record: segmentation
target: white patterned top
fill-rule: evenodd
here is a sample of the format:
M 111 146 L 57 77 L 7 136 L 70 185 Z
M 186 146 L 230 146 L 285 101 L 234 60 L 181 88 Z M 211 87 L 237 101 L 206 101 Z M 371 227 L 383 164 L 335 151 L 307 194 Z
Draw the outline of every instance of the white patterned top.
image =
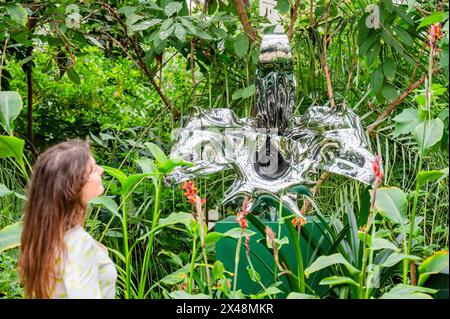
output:
M 85 231 L 83 227 L 79 226 L 68 230 L 65 235 L 65 242 L 67 249 L 65 258 L 63 263 L 59 263 L 60 276 L 57 278 L 55 287 L 52 295 L 54 299 L 66 298 L 73 299 L 115 299 L 115 287 L 117 276 L 116 268 L 113 262 L 108 255 L 107 249 L 102 245 L 93 239 L 91 235 Z

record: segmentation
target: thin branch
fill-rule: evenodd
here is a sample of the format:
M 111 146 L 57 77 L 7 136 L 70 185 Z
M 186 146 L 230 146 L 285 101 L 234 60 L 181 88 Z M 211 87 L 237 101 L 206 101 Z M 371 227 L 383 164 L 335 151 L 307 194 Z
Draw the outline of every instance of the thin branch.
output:
M 3 49 L 0 65 L 0 92 L 2 89 L 1 83 L 2 79 L 2 75 L 3 67 L 5 61 L 6 55 L 6 50 L 8 42 L 8 38 L 6 38 Z
M 249 38 L 250 42 L 253 42 L 257 40 L 257 36 L 249 20 L 243 3 L 242 0 L 234 0 L 239 19 L 244 29 L 244 30 Z
M 289 41 L 292 39 L 294 26 L 298 15 L 298 9 L 300 4 L 300 0 L 296 0 L 296 2 L 295 2 L 291 16 L 290 23 L 288 31 L 288 37 Z
M 195 71 L 194 58 L 195 46 L 193 38 L 190 42 L 191 47 L 190 54 L 190 65 L 191 71 L 192 85 L 194 88 L 196 84 L 195 75 Z
M 191 72 L 192 84 L 193 90 L 196 87 L 195 72 L 194 56 L 195 52 L 195 46 L 194 39 L 191 39 L 190 44 L 190 66 Z M 189 15 L 192 15 L 192 0 L 191 0 L 189 6 Z M 193 98 L 193 102 L 195 102 L 195 92 L 194 90 Z M 206 7 L 206 2 L 204 7 L 205 9 Z
M 429 74 L 425 74 L 424 76 L 417 81 L 409 85 L 407 89 L 393 101 L 383 113 L 379 115 L 375 122 L 370 125 L 367 129 L 368 134 L 372 134 L 373 130 L 379 125 L 381 121 L 391 114 L 396 107 L 413 91 L 420 86 L 424 82 L 428 75 Z M 441 70 L 440 66 L 438 66 L 433 69 L 432 73 L 434 74 L 440 71 Z
M 325 74 L 327 87 L 328 96 L 330 101 L 331 107 L 333 108 L 335 107 L 335 103 L 332 90 L 331 79 L 330 71 L 327 60 L 327 48 L 329 40 L 329 37 L 327 36 L 328 30 L 328 23 L 329 11 L 332 1 L 332 0 L 328 3 L 327 10 L 325 16 L 325 29 L 322 46 L 323 46 L 323 50 L 321 55 L 318 56 L 320 60 Z
M 138 61 L 139 68 L 143 71 L 149 81 L 157 92 L 164 104 L 170 108 L 175 117 L 178 113 L 177 110 L 173 108 L 171 104 L 161 89 L 155 81 L 153 76 L 143 59 L 141 49 L 138 43 L 136 36 L 132 37 L 128 37 L 128 32 L 126 24 L 122 20 L 117 13 L 113 7 L 106 3 L 102 2 L 102 6 L 106 8 L 109 13 L 117 20 L 124 30 L 124 34 L 131 43 L 137 57 Z M 125 47 L 120 46 L 125 53 L 130 56 L 127 51 Z
M 132 45 L 135 52 L 137 56 L 140 67 L 150 82 L 157 92 L 164 104 L 172 109 L 172 111 L 177 111 L 172 108 L 172 107 L 169 101 L 162 91 L 161 89 L 155 81 L 148 67 L 143 60 L 140 47 L 138 45 L 136 37 L 133 37 L 131 40 Z
M 314 0 L 310 0 L 309 10 L 310 8 L 309 17 L 309 25 L 311 26 L 313 25 L 313 21 L 314 5 Z

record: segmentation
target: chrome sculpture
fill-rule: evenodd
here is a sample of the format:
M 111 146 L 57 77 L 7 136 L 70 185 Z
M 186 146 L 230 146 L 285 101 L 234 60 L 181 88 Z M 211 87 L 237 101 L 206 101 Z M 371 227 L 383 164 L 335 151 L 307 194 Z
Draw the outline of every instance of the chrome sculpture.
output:
M 285 34 L 266 34 L 262 41 L 255 79 L 255 96 L 257 111 L 257 118 L 238 118 L 232 110 L 224 108 L 205 110 L 198 109 L 186 122 L 185 126 L 176 132 L 175 140 L 170 156 L 193 162 L 194 167 L 177 167 L 165 180 L 170 183 L 179 183 L 196 177 L 231 169 L 236 172 L 235 182 L 225 193 L 224 204 L 244 195 L 250 196 L 252 208 L 258 198 L 271 198 L 281 203 L 297 215 L 301 214 L 297 204 L 297 194 L 292 188 L 299 185 L 312 187 L 318 174 L 318 169 L 346 176 L 367 184 L 372 184 L 375 179 L 372 167 L 374 157 L 367 149 L 368 144 L 358 116 L 350 109 L 340 104 L 333 108 L 325 106 L 311 106 L 300 118 L 292 115 L 295 104 L 296 88 L 293 60 L 288 39 Z

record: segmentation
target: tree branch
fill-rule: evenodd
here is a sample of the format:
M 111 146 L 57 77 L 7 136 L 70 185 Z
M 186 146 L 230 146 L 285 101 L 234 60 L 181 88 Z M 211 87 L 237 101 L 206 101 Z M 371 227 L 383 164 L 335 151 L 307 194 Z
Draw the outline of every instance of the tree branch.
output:
M 244 29 L 244 30 L 249 38 L 250 42 L 253 42 L 257 40 L 257 36 L 249 20 L 243 3 L 242 0 L 234 0 L 239 19 Z
M 288 31 L 288 37 L 289 41 L 292 39 L 294 26 L 298 15 L 298 9 L 300 4 L 300 0 L 296 0 L 296 2 L 295 2 L 291 16 L 290 23 Z
M 171 109 L 172 113 L 176 118 L 179 114 L 178 110 L 174 109 L 173 107 L 156 82 L 148 67 L 143 60 L 140 46 L 139 45 L 136 36 L 128 37 L 128 32 L 126 24 L 122 20 L 117 13 L 113 7 L 106 3 L 102 3 L 103 7 L 105 7 L 110 14 L 116 19 L 123 28 L 125 37 L 131 42 L 134 51 L 137 57 L 138 61 L 138 65 L 145 75 L 151 84 L 157 92 L 164 104 Z M 124 46 L 120 46 L 125 53 L 129 56 L 129 54 Z
M 393 101 L 383 113 L 379 115 L 375 122 L 370 125 L 367 129 L 368 134 L 372 134 L 374 129 L 379 125 L 381 121 L 391 114 L 396 107 L 413 91 L 420 86 L 424 82 L 428 75 L 429 74 L 425 74 L 424 76 L 417 81 L 409 85 L 407 89 Z M 440 71 L 441 70 L 440 66 L 438 66 L 433 69 L 432 73 L 434 74 Z
M 327 87 L 328 96 L 330 100 L 331 107 L 334 108 L 335 104 L 335 102 L 332 89 L 331 78 L 329 67 L 327 61 L 327 48 L 329 40 L 329 37 L 327 36 L 328 30 L 328 23 L 329 11 L 332 1 L 332 0 L 328 3 L 327 10 L 325 16 L 325 30 L 323 38 L 323 49 L 322 54 L 318 56 L 320 60 L 325 74 Z

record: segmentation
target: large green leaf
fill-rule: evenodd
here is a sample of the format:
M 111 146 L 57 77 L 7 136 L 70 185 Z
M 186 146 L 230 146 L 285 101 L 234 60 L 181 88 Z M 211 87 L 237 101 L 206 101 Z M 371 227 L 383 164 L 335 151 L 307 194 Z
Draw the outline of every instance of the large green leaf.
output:
M 416 128 L 420 121 L 418 113 L 418 110 L 413 108 L 407 108 L 409 109 L 405 109 L 393 119 L 396 122 L 395 127 L 394 133 L 394 137 L 398 137 L 398 136 L 403 134 L 407 134 L 411 132 Z
M 314 261 L 306 270 L 305 268 L 305 275 L 307 278 L 313 273 L 333 265 L 341 264 L 345 266 L 352 274 L 355 273 L 359 272 L 359 270 L 350 264 L 340 253 L 338 253 L 328 256 L 321 256 Z
M 438 251 L 433 255 L 424 260 L 422 264 L 419 267 L 419 274 L 418 286 L 422 286 L 431 274 L 436 274 L 449 267 L 449 256 L 448 251 Z
M 155 159 L 158 166 L 163 165 L 167 160 L 167 158 L 163 151 L 155 144 L 150 142 L 143 143 L 150 151 Z
M 118 169 L 111 167 L 106 166 L 102 166 L 103 170 L 108 174 L 115 178 L 123 185 L 127 177 L 125 173 L 124 173 Z
M 397 35 L 401 42 L 408 46 L 413 46 L 414 44 L 413 38 L 412 37 L 409 33 L 408 31 L 407 31 L 403 28 L 399 26 L 393 26 L 393 29 L 396 35 Z
M 183 17 L 181 19 L 181 23 L 182 23 L 184 27 L 186 27 L 188 31 L 192 34 L 196 34 L 197 31 L 196 30 L 194 24 L 192 24 L 192 22 L 187 19 Z
M 11 136 L 0 136 L 0 158 L 13 157 L 15 158 L 18 163 L 22 166 L 23 166 L 23 158 L 24 140 Z
M 379 55 L 381 50 L 381 46 L 380 42 L 375 42 L 368 51 L 366 57 L 366 61 L 368 66 L 371 66 L 375 60 L 376 60 Z
M 133 30 L 133 25 L 140 20 L 142 20 L 144 18 L 143 16 L 132 13 L 132 14 L 127 15 L 126 23 L 127 27 L 131 30 Z
M 383 82 L 383 70 L 381 65 L 377 67 L 377 69 L 373 72 L 371 73 L 370 78 L 370 84 L 373 92 L 377 92 L 381 89 Z
M 375 205 L 377 209 L 381 214 L 392 222 L 399 224 L 403 226 L 406 225 L 407 219 L 407 199 L 405 195 L 402 190 L 396 187 L 391 187 L 389 188 L 378 188 L 376 196 Z
M 19 114 L 22 108 L 22 101 L 21 97 L 18 92 L 12 91 L 0 91 L 0 124 L 3 126 L 7 133 L 11 135 L 14 128 L 13 122 Z
M 243 57 L 247 52 L 249 45 L 249 41 L 247 35 L 243 33 L 237 36 L 234 42 L 234 48 L 236 53 L 239 57 Z
M 390 241 L 386 239 L 380 238 L 375 238 L 371 241 L 370 248 L 370 249 L 375 250 L 388 249 L 396 251 L 400 250 L 399 249 L 397 246 Z
M 176 13 L 178 13 L 182 8 L 182 4 L 179 2 L 171 2 L 167 4 L 164 9 L 165 14 L 169 17 Z
M 395 77 L 396 71 L 396 65 L 393 59 L 391 58 L 387 58 L 383 63 L 383 71 L 385 78 L 389 81 L 393 81 Z
M 182 268 L 166 276 L 160 280 L 161 283 L 169 285 L 173 285 L 177 284 L 187 278 L 187 273 L 189 270 L 190 264 L 189 264 L 187 265 L 186 265 Z M 194 264 L 194 267 L 199 265 L 198 264 Z
M 6 187 L 6 185 L 0 183 L 0 197 L 2 197 L 7 196 L 12 194 L 16 196 L 18 198 L 24 200 L 26 200 L 26 197 L 23 195 L 14 191 L 10 190 Z
M 282 293 L 282 292 L 279 288 L 272 286 L 265 289 L 260 293 L 256 295 L 251 295 L 251 298 L 259 299 L 263 299 L 263 298 L 268 296 L 271 295 L 276 295 Z
M 343 284 L 347 284 L 357 286 L 359 286 L 359 284 L 357 283 L 352 279 L 348 277 L 338 276 L 333 276 L 322 279 L 319 283 L 319 285 L 326 285 L 333 286 Z
M 172 33 L 174 30 L 175 26 L 173 25 L 168 28 L 163 30 L 161 29 L 159 34 L 159 38 L 163 41 L 167 39 Z
M 276 9 L 281 13 L 287 13 L 289 11 L 290 7 L 290 5 L 289 0 L 277 0 L 277 2 Z
M 427 17 L 423 19 L 417 28 L 417 30 L 425 26 L 440 22 L 446 18 L 448 17 L 448 12 L 433 12 L 432 14 Z
M 426 155 L 427 151 L 441 140 L 443 135 L 444 126 L 442 121 L 440 118 L 436 118 L 430 121 L 426 120 L 422 122 L 418 125 L 414 131 L 414 135 L 418 143 L 419 148 L 419 152 L 422 156 Z
M 419 188 L 428 182 L 438 180 L 448 175 L 449 173 L 448 168 L 440 170 L 423 171 L 420 171 L 417 175 L 417 180 L 418 186 Z
M 382 295 L 379 299 L 433 299 L 429 294 L 433 294 L 437 292 L 437 290 L 416 286 L 410 286 L 402 284 L 399 284 L 393 288 L 388 292 Z
M 383 97 L 384 97 L 389 101 L 391 102 L 397 98 L 398 94 L 398 92 L 392 84 L 385 82 L 382 87 L 382 92 L 381 90 Z
M 397 253 L 395 252 L 391 254 L 390 254 L 386 260 L 378 266 L 387 268 L 395 266 L 396 264 L 405 259 L 412 260 L 416 260 L 416 261 L 420 260 L 420 258 L 416 256 L 412 255 L 406 255 L 401 253 Z
M 231 229 L 224 233 L 224 236 L 234 238 L 238 238 L 242 237 L 251 236 L 255 234 L 255 232 L 248 229 L 246 229 L 242 230 L 241 228 L 237 227 L 232 229 Z
M 153 19 L 151 20 L 147 20 L 134 24 L 129 27 L 131 31 L 135 31 L 133 32 L 139 31 L 146 30 L 156 25 L 161 23 L 162 20 L 160 19 Z
M 136 186 L 145 178 L 149 176 L 156 175 L 153 173 L 142 173 L 140 174 L 134 174 L 129 176 L 123 181 L 122 188 L 122 194 L 126 194 L 131 193 Z
M 136 161 L 136 162 L 141 169 L 143 173 L 153 173 L 150 176 L 152 180 L 155 187 L 157 187 L 157 173 L 159 173 L 158 167 L 157 166 L 153 160 L 148 158 L 144 158 Z
M 171 158 L 169 159 L 168 159 L 163 163 L 159 166 L 160 171 L 165 174 L 167 174 L 171 172 L 175 167 L 182 166 L 186 166 L 191 167 L 195 165 L 191 162 L 186 161 L 182 159 L 175 158 Z
M 158 169 L 154 161 L 148 158 L 144 158 L 136 161 L 136 162 L 141 169 L 143 173 L 157 173 L 158 171 Z
M 5 185 L 0 183 L 0 197 L 8 196 L 9 195 L 13 193 L 12 191 L 8 189 Z
M 80 77 L 78 73 L 75 69 L 74 66 L 72 66 L 66 69 L 68 70 L 66 71 L 67 75 L 71 81 L 75 84 L 79 85 L 81 82 L 81 81 Z
M 216 232 L 208 232 L 208 233 L 205 238 L 205 243 L 207 246 L 216 243 L 216 242 L 224 237 L 224 234 Z
M 11 19 L 21 26 L 25 27 L 27 22 L 28 17 L 28 13 L 27 12 L 20 3 L 16 3 L 14 4 L 6 4 L 7 12 Z
M 222 262 L 218 260 L 216 260 L 213 265 L 212 272 L 214 281 L 215 280 L 217 280 L 221 278 L 224 272 L 225 271 L 224 266 Z
M 290 299 L 321 299 L 318 296 L 307 294 L 295 292 L 292 292 L 285 298 Z
M 182 42 L 185 42 L 186 40 L 186 31 L 184 27 L 180 23 L 176 23 L 175 26 L 175 31 L 174 33 L 177 38 Z
M 100 196 L 102 197 L 98 197 L 90 201 L 90 204 L 99 205 L 101 205 L 108 209 L 108 210 L 116 216 L 120 218 L 121 218 L 120 213 L 119 215 L 119 210 L 118 206 L 112 198 L 105 196 Z
M 21 236 L 21 235 L 23 224 L 22 222 L 18 222 L 7 226 L 4 228 L 0 230 L 0 252 L 20 246 Z
M 246 99 L 247 98 L 253 95 L 255 91 L 255 84 L 251 84 L 251 85 L 245 88 L 242 92 L 242 98 Z
M 178 212 L 180 213 L 172 213 L 168 216 L 159 220 L 159 225 L 162 226 L 166 226 L 173 225 L 179 223 L 181 223 L 187 226 L 192 222 L 195 220 L 193 215 L 188 213 Z

